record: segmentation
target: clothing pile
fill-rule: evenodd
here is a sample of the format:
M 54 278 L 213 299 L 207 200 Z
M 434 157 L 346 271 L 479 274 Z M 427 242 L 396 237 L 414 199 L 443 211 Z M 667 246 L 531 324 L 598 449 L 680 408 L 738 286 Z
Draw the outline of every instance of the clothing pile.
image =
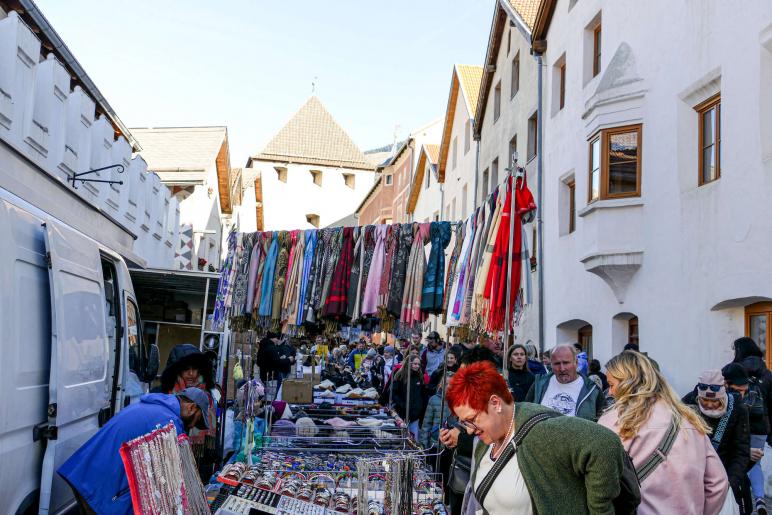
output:
M 465 222 L 456 224 L 445 221 L 386 225 L 229 234 L 228 253 L 221 272 L 212 326 L 220 331 L 228 318 L 233 330 L 253 329 L 301 336 L 308 326 L 322 326 L 327 334 L 334 334 L 343 326 L 361 326 L 365 329 L 385 331 L 406 336 L 418 332 L 429 314 L 442 315 L 448 327 L 469 326 L 474 332 L 493 332 L 504 330 L 507 291 L 512 308 L 523 305 L 519 295 L 523 260 L 528 258 L 528 243 L 521 224 L 529 222 L 536 206 L 524 176 L 508 177 Z M 513 248 L 511 283 L 507 285 L 507 259 L 511 235 Z M 526 304 L 530 301 L 530 274 L 526 274 Z M 514 230 L 510 236 L 510 214 L 514 202 Z

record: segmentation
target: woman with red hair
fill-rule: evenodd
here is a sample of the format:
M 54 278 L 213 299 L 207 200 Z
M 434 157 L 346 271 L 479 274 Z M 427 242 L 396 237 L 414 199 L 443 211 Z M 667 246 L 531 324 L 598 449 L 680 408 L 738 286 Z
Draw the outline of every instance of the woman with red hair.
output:
M 529 403 L 515 403 L 505 381 L 492 363 L 478 362 L 461 368 L 452 378 L 446 394 L 447 402 L 464 429 L 478 439 L 474 451 L 471 475 L 465 496 L 466 511 L 480 509 L 491 515 L 516 513 L 521 514 L 541 513 L 614 514 L 613 500 L 620 494 L 620 479 L 623 467 L 623 450 L 619 440 L 613 432 L 584 419 L 562 416 L 547 407 Z

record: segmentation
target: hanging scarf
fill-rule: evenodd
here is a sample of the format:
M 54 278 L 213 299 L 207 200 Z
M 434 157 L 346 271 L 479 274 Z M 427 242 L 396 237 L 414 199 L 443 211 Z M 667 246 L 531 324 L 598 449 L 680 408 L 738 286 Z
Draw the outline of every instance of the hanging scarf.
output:
M 345 227 L 342 232 L 342 242 L 341 253 L 332 275 L 330 290 L 323 308 L 323 315 L 334 320 L 341 320 L 345 319 L 348 305 L 348 296 L 353 259 L 354 249 L 353 235 L 354 231 L 352 227 Z
M 464 282 L 463 290 L 457 316 L 460 324 L 468 326 L 471 317 L 472 303 L 474 296 L 474 287 L 475 279 L 479 272 L 478 268 L 487 238 L 486 228 L 489 224 L 492 213 L 488 201 L 482 207 L 477 210 L 478 214 L 478 219 L 476 222 L 475 231 L 470 250 L 469 260 L 467 264 L 467 272 Z
M 408 223 L 400 226 L 395 259 L 391 272 L 389 298 L 386 308 L 387 312 L 395 318 L 399 318 L 401 314 L 402 303 L 406 279 L 407 269 L 414 236 L 414 224 Z
M 364 238 L 362 261 L 360 272 L 359 282 L 357 294 L 356 312 L 357 318 L 363 317 L 364 313 L 362 309 L 364 300 L 364 296 L 375 246 L 375 226 L 365 226 L 363 240 Z
M 278 331 L 281 318 L 282 304 L 285 289 L 287 268 L 289 257 L 289 249 L 291 238 L 289 231 L 281 231 L 279 234 L 279 250 L 274 278 L 274 282 L 271 315 L 271 327 L 273 331 Z
M 385 247 L 385 254 L 384 265 L 381 277 L 378 296 L 378 306 L 381 313 L 385 314 L 385 306 L 387 305 L 389 296 L 389 283 L 391 276 L 391 272 L 395 259 L 397 244 L 399 237 L 399 225 L 389 225 L 387 231 Z
M 424 247 L 428 239 L 430 228 L 430 223 L 416 224 L 415 235 L 408 262 L 407 281 L 403 295 L 403 304 L 401 314 L 401 325 L 407 330 L 416 330 L 425 319 L 425 315 L 421 310 L 421 298 L 424 274 L 426 267 L 426 259 Z
M 501 211 L 501 220 L 499 225 L 493 250 L 490 269 L 486 284 L 484 296 L 488 303 L 488 310 L 485 328 L 489 331 L 499 331 L 503 329 L 506 305 L 507 277 L 508 262 L 512 277 L 520 273 L 519 266 L 516 271 L 512 262 L 508 261 L 509 253 L 511 211 L 513 199 L 511 188 L 507 188 L 505 199 Z M 519 240 L 520 230 L 518 220 L 514 220 L 513 231 L 519 237 L 513 243 L 513 260 L 517 256 L 516 262 L 520 264 L 519 252 L 521 244 Z
M 238 265 L 236 269 L 236 277 L 231 308 L 232 326 L 237 329 L 246 327 L 249 317 L 246 313 L 246 307 L 248 284 L 248 279 L 250 260 L 250 256 L 253 245 L 254 238 L 254 234 L 244 234 L 242 240 L 242 251 Z
M 461 250 L 458 259 L 452 285 L 448 296 L 447 317 L 446 325 L 457 326 L 460 318 L 460 310 L 463 299 L 463 291 L 464 283 L 468 269 L 469 258 L 474 237 L 474 229 L 476 216 L 474 213 L 466 222 L 464 230 L 464 238 L 461 244 Z
M 305 322 L 312 323 L 316 323 L 316 306 L 321 295 L 323 266 L 325 257 L 331 234 L 328 229 L 322 229 L 317 234 L 317 249 L 314 255 L 309 281 L 304 317 Z
M 215 306 L 213 314 L 213 323 L 212 330 L 221 331 L 223 330 L 226 318 L 227 308 L 225 302 L 231 283 L 231 273 L 233 266 L 233 261 L 235 253 L 236 243 L 238 236 L 236 232 L 232 231 L 228 237 L 228 252 L 221 271 L 215 302 Z
M 318 231 L 314 229 L 309 229 L 305 231 L 306 239 L 304 254 L 303 273 L 301 287 L 299 292 L 298 307 L 298 312 L 295 324 L 300 327 L 304 321 L 307 308 L 307 296 L 310 289 L 309 285 L 313 283 L 312 267 L 317 249 L 317 245 Z
M 450 242 L 451 230 L 450 223 L 446 221 L 432 222 L 430 225 L 430 234 L 431 248 L 422 289 L 421 309 L 424 313 L 431 314 L 440 314 L 443 310 L 444 283 L 445 263 L 445 250 Z
M 271 316 L 273 295 L 274 278 L 279 248 L 278 233 L 274 232 L 272 236 L 270 247 L 268 251 L 263 272 L 261 287 L 261 300 L 258 314 L 262 317 L 266 318 Z
M 351 272 L 349 280 L 349 290 L 347 294 L 347 308 L 346 313 L 347 317 L 353 324 L 358 320 L 358 316 L 355 318 L 356 305 L 360 274 L 362 262 L 361 257 L 362 255 L 363 237 L 361 237 L 362 232 L 360 228 L 356 227 L 353 234 L 354 248 L 352 262 Z
M 370 268 L 368 272 L 368 279 L 365 288 L 362 305 L 362 315 L 373 315 L 377 313 L 378 303 L 378 293 L 379 293 L 385 258 L 385 249 L 387 229 L 387 225 L 379 225 L 374 228 L 374 239 L 375 243 Z
M 446 275 L 446 281 L 444 289 L 443 308 L 442 323 L 447 326 L 448 318 L 448 314 L 449 302 L 452 294 L 452 290 L 457 281 L 458 262 L 465 237 L 465 229 L 466 223 L 460 223 L 455 226 L 454 233 L 454 248 L 451 254 Z
M 481 260 L 481 265 L 478 267 L 474 285 L 474 295 L 470 323 L 475 330 L 482 332 L 482 328 L 484 328 L 489 306 L 489 299 L 485 295 L 487 282 L 493 257 L 493 252 L 501 221 L 501 202 L 497 202 L 491 220 L 491 228 L 488 234 Z
M 284 296 L 282 304 L 282 309 L 281 322 L 283 327 L 294 326 L 296 316 L 295 309 L 297 298 L 297 292 L 302 273 L 303 259 L 303 242 L 304 232 L 296 230 L 290 233 L 291 242 L 290 257 L 288 264 L 288 270 Z
M 329 295 L 333 274 L 340 256 L 343 240 L 343 227 L 333 228 L 333 236 L 331 240 L 331 245 L 327 257 L 324 270 L 324 280 L 321 297 L 318 306 L 319 314 L 322 311 Z
M 245 307 L 245 313 L 251 314 L 254 306 L 255 288 L 255 282 L 262 252 L 262 233 L 255 233 L 254 238 L 254 244 L 252 250 L 251 249 L 247 286 L 247 297 Z

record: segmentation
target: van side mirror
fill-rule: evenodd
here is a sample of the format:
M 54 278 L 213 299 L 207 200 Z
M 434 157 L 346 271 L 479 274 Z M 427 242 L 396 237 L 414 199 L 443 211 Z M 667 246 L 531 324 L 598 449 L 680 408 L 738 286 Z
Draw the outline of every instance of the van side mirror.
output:
M 148 358 L 143 371 L 142 378 L 142 382 L 151 383 L 156 378 L 160 365 L 160 356 L 158 346 L 155 344 L 150 344 L 148 351 Z

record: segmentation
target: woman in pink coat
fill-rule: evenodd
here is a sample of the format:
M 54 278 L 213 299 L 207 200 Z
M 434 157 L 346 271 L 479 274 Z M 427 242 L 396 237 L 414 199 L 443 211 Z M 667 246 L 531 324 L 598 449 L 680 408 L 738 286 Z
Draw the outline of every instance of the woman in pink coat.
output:
M 709 429 L 700 416 L 682 403 L 662 376 L 653 366 L 647 357 L 635 351 L 625 351 L 610 360 L 606 366 L 610 392 L 617 402 L 597 421 L 619 435 L 639 474 L 649 469 L 649 473 L 641 482 L 641 504 L 638 511 L 639 515 L 660 514 L 701 515 L 714 515 L 720 511 L 728 491 L 728 481 L 725 470 L 708 437 Z M 653 458 L 670 431 L 672 437 L 672 444 L 663 462 Z

